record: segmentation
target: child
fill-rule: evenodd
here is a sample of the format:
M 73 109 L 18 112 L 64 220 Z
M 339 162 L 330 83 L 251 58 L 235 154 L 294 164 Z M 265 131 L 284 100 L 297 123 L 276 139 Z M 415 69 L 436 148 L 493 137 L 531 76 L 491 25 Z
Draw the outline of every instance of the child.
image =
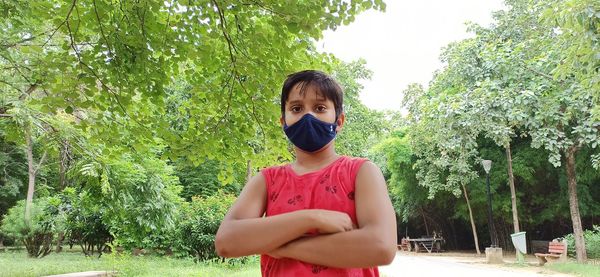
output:
M 284 131 L 294 146 L 296 161 L 290 164 L 263 169 L 260 173 L 250 179 L 221 224 L 216 236 L 215 248 L 221 257 L 234 257 L 261 254 L 261 271 L 263 276 L 379 276 L 377 266 L 391 263 L 395 255 L 397 243 L 395 214 L 388 195 L 385 181 L 379 168 L 371 162 L 361 158 L 353 158 L 336 154 L 334 147 L 334 138 L 344 125 L 343 93 L 339 85 L 324 72 L 308 70 L 289 75 L 282 88 L 280 121 Z

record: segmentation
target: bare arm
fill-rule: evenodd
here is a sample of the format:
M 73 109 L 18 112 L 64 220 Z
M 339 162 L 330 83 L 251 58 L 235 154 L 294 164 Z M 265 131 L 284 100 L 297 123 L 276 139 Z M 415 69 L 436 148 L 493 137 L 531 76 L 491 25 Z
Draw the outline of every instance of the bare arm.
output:
M 218 255 L 225 257 L 236 257 L 266 253 L 300 237 L 310 230 L 315 229 L 326 229 L 323 231 L 331 233 L 349 230 L 353 227 L 351 221 L 347 215 L 337 212 L 318 210 L 303 210 L 267 217 L 262 217 L 266 208 L 266 190 L 265 179 L 262 174 L 258 174 L 248 182 L 222 222 L 216 235 L 215 245 Z M 325 220 L 329 221 L 324 224 Z
M 378 167 L 371 162 L 367 162 L 360 168 L 356 181 L 356 211 L 359 228 L 352 231 L 299 239 L 281 247 L 272 252 L 274 256 L 288 257 L 310 263 L 339 268 L 360 268 L 369 267 L 391 263 L 395 255 L 397 242 L 395 213 L 388 195 L 385 181 Z

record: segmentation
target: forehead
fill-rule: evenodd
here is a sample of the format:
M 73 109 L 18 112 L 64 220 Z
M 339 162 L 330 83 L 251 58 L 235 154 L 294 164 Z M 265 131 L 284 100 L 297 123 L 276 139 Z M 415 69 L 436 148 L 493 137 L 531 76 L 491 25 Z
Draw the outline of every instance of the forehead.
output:
M 317 86 L 311 84 L 297 83 L 292 89 L 289 94 L 287 101 L 288 103 L 290 102 L 301 101 L 307 99 L 312 100 L 325 101 L 329 100 L 319 89 Z

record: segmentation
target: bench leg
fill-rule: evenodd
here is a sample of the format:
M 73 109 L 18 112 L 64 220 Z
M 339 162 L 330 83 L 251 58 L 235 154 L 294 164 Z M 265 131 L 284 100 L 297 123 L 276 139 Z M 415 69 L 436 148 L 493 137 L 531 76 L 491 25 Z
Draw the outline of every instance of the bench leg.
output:
M 432 249 L 432 247 L 428 247 L 425 243 L 422 243 L 422 245 L 426 250 L 428 253 L 431 253 Z
M 538 264 L 539 266 L 543 266 L 547 261 L 545 257 L 541 256 L 536 256 L 538 260 Z

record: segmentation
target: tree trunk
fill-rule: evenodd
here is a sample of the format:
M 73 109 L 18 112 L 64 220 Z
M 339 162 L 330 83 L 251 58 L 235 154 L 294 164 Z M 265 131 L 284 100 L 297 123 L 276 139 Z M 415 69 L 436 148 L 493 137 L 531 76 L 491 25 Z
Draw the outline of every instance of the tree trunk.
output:
M 64 239 L 64 232 L 60 232 L 58 235 L 58 237 L 56 243 L 55 253 L 60 253 L 62 250 L 62 243 Z
M 25 133 L 26 139 L 27 152 L 28 170 L 28 188 L 26 201 L 25 214 L 25 221 L 28 226 L 30 223 L 31 211 L 34 192 L 35 180 L 35 175 L 33 156 L 33 147 L 31 139 L 31 132 L 29 124 L 26 128 L 26 135 Z
M 33 204 L 33 198 L 35 186 L 35 180 L 37 172 L 43 162 L 44 162 L 47 153 L 45 150 L 37 166 L 34 165 L 33 154 L 33 144 L 31 136 L 31 127 L 28 123 L 25 127 L 25 135 L 27 150 L 28 172 L 28 188 L 26 201 L 25 214 L 25 221 L 28 226 L 30 224 L 32 204 Z
M 62 191 L 66 186 L 67 181 L 66 178 L 66 172 L 68 171 L 70 163 L 69 147 L 68 142 L 67 140 L 64 140 L 61 145 L 60 150 L 59 172 L 59 190 Z
M 423 209 L 421 207 L 420 212 L 421 210 L 421 216 L 422 214 L 424 224 L 426 231 L 426 235 L 429 236 L 429 230 L 427 222 Z
M 251 160 L 248 160 L 247 163 L 246 181 L 246 183 L 249 181 L 252 176 L 252 173 Z
M 573 227 L 577 262 L 582 263 L 587 260 L 587 256 L 585 246 L 585 241 L 583 235 L 583 230 L 578 206 L 577 187 L 576 176 L 575 159 L 575 155 L 578 150 L 577 146 L 570 146 L 567 150 L 566 156 L 569 202 L 570 211 Z
M 462 186 L 464 194 L 464 195 L 467 205 L 469 213 L 472 230 L 474 241 L 477 253 L 479 256 L 481 253 L 478 243 L 478 239 L 476 227 L 474 221 L 472 210 L 470 204 L 469 198 L 467 192 L 466 187 L 463 183 Z
M 512 164 L 512 159 L 511 146 L 509 142 L 505 147 L 508 166 L 508 176 L 511 195 L 512 212 L 513 220 L 514 233 L 516 233 L 520 232 L 519 222 L 518 215 L 517 207 L 516 194 L 514 179 Z

